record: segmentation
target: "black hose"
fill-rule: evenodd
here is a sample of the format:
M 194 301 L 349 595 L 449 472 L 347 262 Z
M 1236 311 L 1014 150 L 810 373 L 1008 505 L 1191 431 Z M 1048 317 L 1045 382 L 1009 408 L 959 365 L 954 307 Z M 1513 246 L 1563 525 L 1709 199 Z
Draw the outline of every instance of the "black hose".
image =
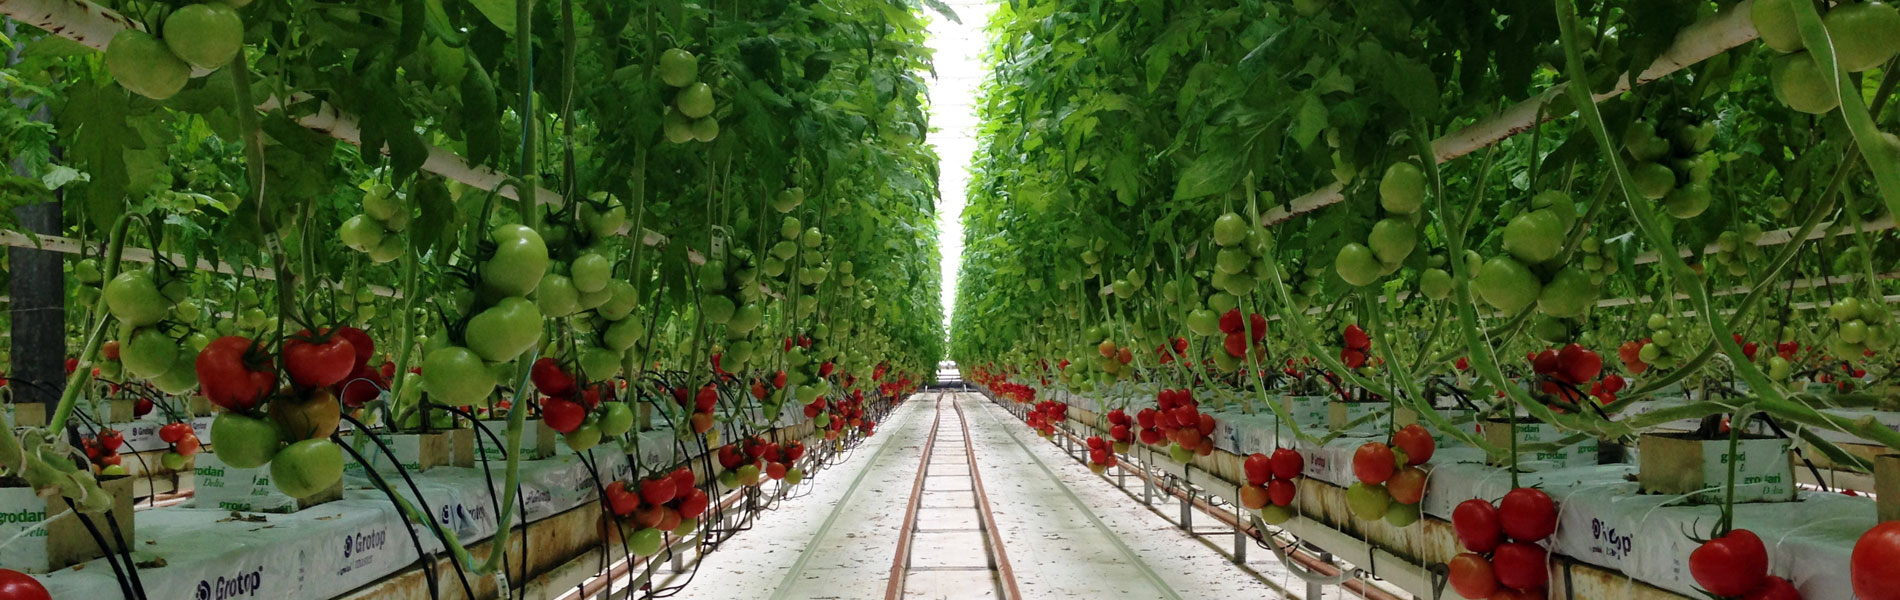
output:
M 384 492 L 393 506 L 398 504 L 396 493 L 365 458 L 348 444 L 343 442 L 339 433 L 332 433 L 332 441 L 349 453 L 364 469 L 368 476 L 380 491 Z M 440 595 L 437 585 L 433 557 L 424 553 L 424 548 L 414 527 L 404 527 L 418 552 L 418 556 L 431 599 L 439 599 Z M 407 523 L 407 515 L 398 512 Z M 366 430 L 363 434 L 370 434 Z

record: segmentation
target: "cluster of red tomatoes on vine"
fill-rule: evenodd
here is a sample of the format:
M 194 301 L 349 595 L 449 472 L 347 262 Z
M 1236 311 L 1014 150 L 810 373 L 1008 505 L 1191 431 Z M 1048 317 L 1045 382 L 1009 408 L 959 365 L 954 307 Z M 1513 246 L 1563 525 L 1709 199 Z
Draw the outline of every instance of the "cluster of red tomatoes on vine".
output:
M 1211 454 L 1214 448 L 1211 436 L 1217 423 L 1210 415 L 1198 411 L 1198 403 L 1188 388 L 1164 389 L 1157 393 L 1157 408 L 1140 410 L 1135 417 L 1141 429 L 1139 434 L 1142 442 L 1151 446 L 1160 445 L 1164 440 L 1171 442 L 1170 454 L 1178 462 L 1187 462 L 1195 455 L 1206 456 Z
M 1239 501 L 1244 508 L 1261 511 L 1262 519 L 1271 524 L 1282 524 L 1293 515 L 1291 507 L 1298 490 L 1297 480 L 1303 472 L 1304 460 L 1300 453 L 1290 448 L 1276 448 L 1271 456 L 1261 453 L 1251 454 L 1243 463 L 1243 470 L 1248 483 L 1239 490 Z
M 1066 420 L 1067 405 L 1056 401 L 1043 401 L 1035 406 L 1026 417 L 1027 424 L 1041 436 L 1045 438 L 1051 438 L 1055 433 L 1057 426 Z
M 1535 488 L 1521 487 L 1508 492 L 1497 505 L 1475 498 L 1460 503 L 1453 511 L 1452 522 L 1455 533 L 1466 551 L 1454 557 L 1449 564 L 1449 581 L 1458 594 L 1469 599 L 1497 599 L 1544 598 L 1549 577 L 1547 549 L 1538 544 L 1552 535 L 1557 527 L 1557 507 L 1548 494 Z

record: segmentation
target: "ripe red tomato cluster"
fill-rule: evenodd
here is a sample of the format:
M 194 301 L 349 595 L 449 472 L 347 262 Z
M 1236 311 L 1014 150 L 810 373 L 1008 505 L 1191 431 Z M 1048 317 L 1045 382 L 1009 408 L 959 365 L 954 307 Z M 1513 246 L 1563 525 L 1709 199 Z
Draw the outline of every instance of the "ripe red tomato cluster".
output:
M 1297 487 L 1296 479 L 1302 475 L 1304 464 L 1303 456 L 1291 448 L 1277 448 L 1271 456 L 1261 453 L 1253 453 L 1242 463 L 1247 482 L 1240 490 L 1240 502 L 1246 509 L 1259 510 L 1269 506 L 1286 507 L 1291 505 L 1296 495 Z
M 1155 351 L 1158 357 L 1159 364 L 1170 364 L 1174 361 L 1176 356 L 1186 357 L 1189 347 L 1189 343 L 1187 339 L 1183 337 L 1174 337 L 1168 344 L 1157 346 Z
M 1343 333 L 1344 348 L 1342 349 L 1340 359 L 1347 367 L 1356 369 L 1362 367 L 1366 363 L 1371 345 L 1369 336 L 1358 324 L 1352 324 L 1347 326 Z
M 1573 342 L 1559 349 L 1547 349 L 1527 356 L 1533 367 L 1534 372 L 1539 375 L 1540 389 L 1543 393 L 1555 396 L 1567 402 L 1575 403 L 1581 400 L 1577 387 L 1595 381 L 1602 370 L 1602 359 L 1597 353 Z
M 90 463 L 97 469 L 101 469 L 122 464 L 122 456 L 118 453 L 124 442 L 123 434 L 113 429 L 108 428 L 100 430 L 96 435 L 85 437 L 82 443 Z
M 1768 558 L 1765 546 L 1757 535 L 1746 529 L 1734 529 L 1725 534 L 1703 542 L 1689 557 L 1689 565 L 1692 578 L 1706 591 L 1718 597 L 1742 597 L 1746 600 L 1800 600 L 1801 594 L 1790 582 L 1781 577 L 1768 575 Z
M 1113 449 L 1118 453 L 1126 452 L 1128 446 L 1135 441 L 1135 434 L 1133 429 L 1136 424 L 1133 419 L 1122 409 L 1117 408 L 1109 412 L 1106 417 L 1110 425 L 1110 439 Z
M 1451 585 L 1462 597 L 1475 600 L 1505 598 L 1543 598 L 1549 575 L 1547 564 L 1548 551 L 1536 543 L 1550 537 L 1557 525 L 1557 512 L 1554 502 L 1545 492 L 1532 488 L 1517 488 L 1506 494 L 1497 507 L 1482 499 L 1466 500 L 1455 508 L 1452 517 L 1453 529 L 1467 552 L 1457 555 L 1449 564 Z
M 1087 438 L 1086 442 L 1089 458 L 1089 467 L 1095 474 L 1102 474 L 1109 468 L 1116 465 L 1116 456 L 1112 451 L 1110 442 L 1098 435 Z
M 1056 401 L 1044 401 L 1037 404 L 1026 418 L 1027 424 L 1037 431 L 1039 435 L 1045 438 L 1053 437 L 1056 426 L 1065 421 L 1067 405 Z
M 172 451 L 186 457 L 194 456 L 202 447 L 201 442 L 190 425 L 182 422 L 172 422 L 160 427 L 159 436 L 161 440 L 172 445 Z
M 669 473 L 654 475 L 634 483 L 620 481 L 612 482 L 605 487 L 605 500 L 616 517 L 629 518 L 640 528 L 655 528 L 665 531 L 677 530 L 683 519 L 696 519 L 708 509 L 710 498 L 706 492 L 696 486 L 696 476 L 690 468 L 682 467 Z
M 875 433 L 875 421 L 865 417 L 865 399 L 861 390 L 853 390 L 851 394 L 838 401 L 829 404 L 831 410 L 821 422 L 825 425 L 827 440 L 836 440 L 841 436 L 847 427 L 856 428 L 868 437 Z M 817 419 L 819 412 L 825 410 L 827 400 L 820 398 L 806 407 L 807 415 Z M 819 407 L 814 411 L 813 406 Z
M 689 423 L 694 433 L 702 434 L 710 430 L 714 423 L 713 412 L 719 400 L 718 390 L 711 382 L 694 391 L 683 387 L 670 389 L 677 405 L 690 412 Z M 780 372 L 777 378 L 782 378 L 784 373 Z
M 1141 428 L 1139 435 L 1142 442 L 1151 445 L 1159 445 L 1164 439 L 1186 452 L 1206 456 L 1212 454 L 1213 446 L 1211 436 L 1217 422 L 1211 416 L 1198 412 L 1198 404 L 1189 389 L 1177 389 L 1162 389 L 1157 396 L 1158 407 L 1154 409 L 1144 409 L 1138 412 L 1136 419 Z
M 1263 315 L 1256 313 L 1244 316 L 1237 307 L 1220 316 L 1219 329 L 1224 335 L 1223 348 L 1230 357 L 1239 358 L 1246 356 L 1250 350 L 1258 354 L 1263 351 L 1257 346 L 1265 337 L 1268 322 Z

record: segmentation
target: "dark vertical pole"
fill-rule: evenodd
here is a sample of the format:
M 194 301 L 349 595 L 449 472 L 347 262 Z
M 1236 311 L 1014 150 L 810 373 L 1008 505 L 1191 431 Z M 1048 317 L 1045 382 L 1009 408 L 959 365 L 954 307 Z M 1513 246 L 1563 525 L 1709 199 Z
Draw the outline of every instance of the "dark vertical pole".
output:
M 65 371 L 64 273 L 61 253 L 25 248 L 13 248 L 8 254 L 10 275 L 9 288 L 11 311 L 11 365 L 8 374 L 16 401 L 46 403 L 48 415 L 63 391 Z M 54 201 L 15 207 L 14 216 L 23 228 L 42 235 L 59 235 L 62 230 L 60 204 L 56 195 Z M 14 159 L 10 165 L 16 175 L 28 175 L 28 165 L 21 159 Z M 51 120 L 49 112 L 43 105 L 30 117 L 37 121 Z M 18 63 L 21 45 L 16 45 L 6 58 L 8 65 Z M 3 25 L 8 38 L 14 36 L 17 25 L 9 18 Z M 32 102 L 32 98 L 10 98 L 17 106 L 26 107 Z

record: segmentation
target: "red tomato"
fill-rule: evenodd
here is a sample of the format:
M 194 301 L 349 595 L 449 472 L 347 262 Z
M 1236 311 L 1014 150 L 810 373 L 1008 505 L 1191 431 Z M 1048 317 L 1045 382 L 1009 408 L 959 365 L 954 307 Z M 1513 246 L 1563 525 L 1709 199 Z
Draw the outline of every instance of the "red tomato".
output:
M 676 487 L 672 477 L 668 475 L 650 479 L 642 480 L 639 485 L 639 494 L 642 500 L 649 504 L 664 504 L 672 500 L 676 494 Z
M 578 403 L 563 399 L 555 398 L 544 398 L 541 405 L 542 415 L 547 426 L 556 431 L 565 434 L 573 431 L 582 425 L 587 410 Z
M 1689 566 L 1692 577 L 1704 589 L 1715 595 L 1727 597 L 1739 596 L 1757 589 L 1767 575 L 1768 559 L 1765 547 L 1758 536 L 1746 529 L 1734 529 L 1726 535 L 1706 541 L 1689 555 Z
M 1552 534 L 1557 526 L 1557 510 L 1552 499 L 1543 491 L 1533 488 L 1517 488 L 1506 494 L 1499 504 L 1498 512 L 1503 532 L 1513 540 L 1521 542 L 1535 542 L 1540 541 Z
M 674 484 L 675 492 L 675 499 L 677 499 L 686 493 L 686 491 L 695 487 L 697 483 L 696 476 L 690 467 L 681 467 L 669 475 Z
M 1247 457 L 1243 465 L 1245 474 L 1249 484 L 1256 486 L 1263 486 L 1272 476 L 1272 461 L 1267 455 L 1260 453 L 1254 453 Z
M 1278 479 L 1268 483 L 1266 487 L 1270 501 L 1277 506 L 1288 506 L 1292 503 L 1297 492 L 1297 486 L 1289 479 Z
M 1862 536 L 1857 542 L 1852 553 L 1850 563 L 1850 576 L 1853 590 L 1861 600 L 1900 600 L 1900 575 L 1900 571 L 1896 571 L 1893 566 L 1900 563 L 1900 521 L 1889 521 L 1875 526 Z
M 605 495 L 611 511 L 617 516 L 623 517 L 632 513 L 640 504 L 640 497 L 628 490 L 625 482 L 615 481 L 605 486 Z
M 0 569 L 0 600 L 51 600 L 50 592 L 34 578 L 23 573 L 8 569 Z
M 578 391 L 577 384 L 574 378 L 562 369 L 557 361 L 550 357 L 543 357 L 536 360 L 531 369 L 531 380 L 539 391 L 545 395 L 557 398 L 570 398 Z
M 232 412 L 246 412 L 256 406 L 275 389 L 277 379 L 269 356 L 249 352 L 252 346 L 251 340 L 237 336 L 226 336 L 214 340 L 199 352 L 194 365 L 205 397 L 212 403 Z
M 707 510 L 709 502 L 709 496 L 703 489 L 694 488 L 678 498 L 677 510 L 683 518 L 697 518 Z
M 1390 447 L 1383 443 L 1371 442 L 1359 447 L 1352 460 L 1352 467 L 1355 475 L 1359 481 L 1369 484 L 1382 484 L 1392 476 L 1396 470 L 1396 458 Z
M 1790 582 L 1778 576 L 1768 576 L 1762 582 L 1758 588 L 1744 596 L 1742 600 L 1802 600 L 1803 596 L 1797 588 Z M 1865 599 L 1868 596 L 1862 595 Z
M 1427 462 L 1435 452 L 1435 441 L 1426 429 L 1417 424 L 1412 424 L 1401 429 L 1393 435 L 1392 443 L 1407 454 L 1407 466 L 1415 466 Z
M 309 388 L 332 386 L 348 377 L 356 363 L 356 352 L 349 340 L 340 335 L 322 334 L 313 334 L 307 330 L 303 330 L 284 342 L 283 350 L 285 368 L 293 382 L 299 386 Z
M 1505 586 L 1519 590 L 1529 590 L 1544 587 L 1548 582 L 1549 572 L 1547 564 L 1547 550 L 1532 543 L 1518 542 L 1509 542 L 1499 546 L 1493 556 L 1493 565 L 1499 582 Z
M 1474 498 L 1461 503 L 1453 510 L 1452 521 L 1455 532 L 1466 549 L 1480 553 L 1489 552 L 1497 548 L 1502 542 L 1503 535 L 1498 511 L 1490 502 Z
M 1301 476 L 1303 469 L 1303 457 L 1298 451 L 1288 448 L 1277 448 L 1271 456 L 1272 470 L 1274 477 L 1282 479 L 1292 479 Z
M 1455 556 L 1449 563 L 1449 581 L 1454 590 L 1462 597 L 1472 600 L 1486 600 L 1498 590 L 1499 585 L 1491 562 L 1478 554 L 1466 552 Z
M 334 329 L 336 335 L 349 341 L 355 353 L 355 360 L 352 367 L 352 372 L 366 368 L 375 351 L 375 345 L 367 333 L 357 328 L 349 326 L 341 326 Z

